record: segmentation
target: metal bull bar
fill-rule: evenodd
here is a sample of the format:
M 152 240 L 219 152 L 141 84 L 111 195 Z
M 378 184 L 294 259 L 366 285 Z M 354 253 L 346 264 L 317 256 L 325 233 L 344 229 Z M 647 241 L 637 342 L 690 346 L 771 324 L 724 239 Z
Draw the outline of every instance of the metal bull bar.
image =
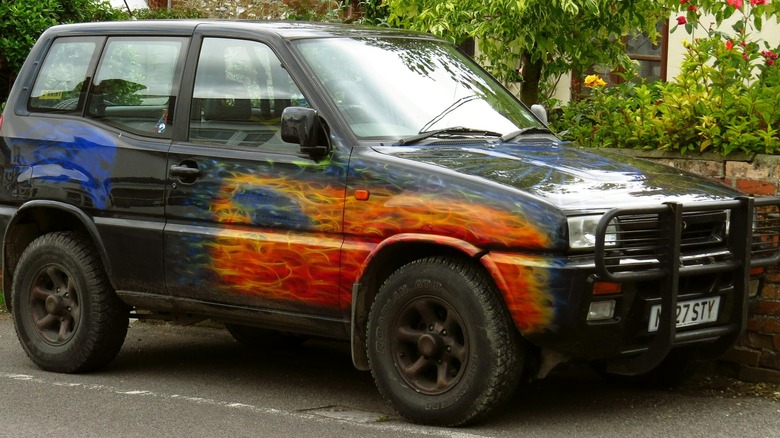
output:
M 661 314 L 659 326 L 647 348 L 638 355 L 610 365 L 609 372 L 634 375 L 650 371 L 662 362 L 676 342 L 717 339 L 699 348 L 703 357 L 715 357 L 728 351 L 745 331 L 751 268 L 771 266 L 780 262 L 780 198 L 773 197 L 763 198 L 741 197 L 733 200 L 685 204 L 673 202 L 645 207 L 612 209 L 604 215 L 597 228 L 595 251 L 595 263 L 598 276 L 605 281 L 630 282 L 656 280 L 661 282 Z M 677 334 L 676 310 L 680 277 L 730 271 L 733 281 L 733 300 L 727 325 L 691 330 Z M 685 213 L 708 214 L 722 214 L 726 215 L 727 231 L 724 235 L 726 241 L 717 241 L 718 248 L 710 253 L 700 253 L 690 256 L 683 251 L 683 232 L 687 226 Z M 652 224 L 653 228 L 649 233 L 646 227 L 640 231 L 624 225 L 638 219 L 644 224 Z

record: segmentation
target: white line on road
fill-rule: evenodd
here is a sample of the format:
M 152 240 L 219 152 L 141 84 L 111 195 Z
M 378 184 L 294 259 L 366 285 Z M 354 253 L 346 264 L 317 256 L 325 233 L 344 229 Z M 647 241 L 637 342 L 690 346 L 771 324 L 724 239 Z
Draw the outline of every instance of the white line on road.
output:
M 115 388 L 107 385 L 52 381 L 31 375 L 0 372 L 0 378 L 32 383 L 82 389 L 116 394 L 121 396 L 136 397 L 152 397 L 164 400 L 177 401 L 242 410 L 265 415 L 278 415 L 305 420 L 348 422 L 356 426 L 360 426 L 387 432 L 453 438 L 484 438 L 484 435 L 478 435 L 455 430 L 413 425 L 399 422 L 399 420 L 387 420 L 386 415 L 355 410 L 356 415 L 338 414 L 331 415 L 327 412 L 344 412 L 343 408 L 334 409 L 330 407 L 320 408 L 304 411 L 291 411 L 257 406 L 243 403 L 222 401 L 206 398 L 176 394 L 167 394 L 138 389 L 132 390 Z M 367 416 L 374 416 L 374 421 L 367 421 Z

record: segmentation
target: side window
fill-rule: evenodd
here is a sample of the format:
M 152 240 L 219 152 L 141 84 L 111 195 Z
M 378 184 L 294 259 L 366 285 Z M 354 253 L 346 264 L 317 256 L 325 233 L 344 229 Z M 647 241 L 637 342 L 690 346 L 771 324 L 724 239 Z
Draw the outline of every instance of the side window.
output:
M 200 53 L 194 86 L 189 135 L 189 141 L 197 143 L 256 148 L 278 152 L 297 152 L 298 146 L 283 141 L 279 134 L 282 110 L 289 106 L 308 106 L 307 102 L 273 51 L 263 43 L 241 40 L 217 38 L 205 38 Z
M 170 138 L 175 99 L 174 90 L 176 90 L 181 67 L 181 54 L 186 40 L 181 38 L 122 38 L 109 39 L 98 67 L 95 79 L 90 91 L 87 112 L 89 116 L 121 129 L 141 135 Z
M 28 110 L 35 111 L 80 112 L 83 107 L 89 80 L 88 73 L 100 46 L 101 38 L 61 38 L 54 42 L 48 52 L 34 84 L 28 106 Z

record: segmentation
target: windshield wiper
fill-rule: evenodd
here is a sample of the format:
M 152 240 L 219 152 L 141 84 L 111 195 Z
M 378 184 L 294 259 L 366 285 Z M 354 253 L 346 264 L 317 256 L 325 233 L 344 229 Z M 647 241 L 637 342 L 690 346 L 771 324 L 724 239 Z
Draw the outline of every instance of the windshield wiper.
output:
M 526 134 L 554 134 L 551 130 L 545 127 L 541 126 L 534 126 L 530 127 L 522 128 L 521 129 L 505 134 L 501 136 L 501 142 L 507 142 L 516 139 L 516 138 Z
M 416 135 L 400 139 L 395 145 L 399 145 L 401 146 L 414 144 L 425 139 L 439 135 L 446 134 L 456 135 L 460 134 L 467 135 L 488 136 L 493 137 L 501 137 L 501 134 L 493 131 L 468 128 L 459 126 L 457 127 L 452 127 L 422 132 Z

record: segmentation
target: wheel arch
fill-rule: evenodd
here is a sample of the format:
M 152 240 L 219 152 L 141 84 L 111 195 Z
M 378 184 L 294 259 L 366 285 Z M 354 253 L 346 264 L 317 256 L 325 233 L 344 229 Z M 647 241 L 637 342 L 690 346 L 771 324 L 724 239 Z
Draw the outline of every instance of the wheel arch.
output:
M 6 305 L 9 311 L 13 311 L 12 307 L 11 292 L 14 272 L 22 253 L 31 242 L 42 235 L 52 232 L 61 231 L 75 231 L 82 232 L 89 236 L 99 254 L 109 281 L 113 284 L 109 263 L 100 236 L 92 218 L 75 206 L 55 201 L 35 200 L 22 205 L 11 218 L 5 232 L 3 239 L 2 265 L 3 269 L 3 292 Z
M 351 322 L 351 348 L 353 363 L 355 367 L 361 370 L 369 370 L 365 338 L 369 312 L 380 287 L 391 274 L 401 267 L 415 260 L 436 256 L 444 256 L 468 260 L 481 269 L 485 268 L 476 261 L 486 251 L 458 239 L 440 236 L 416 235 L 398 235 L 383 242 L 372 251 L 358 280 L 352 287 Z M 490 276 L 489 272 L 485 270 L 486 275 Z

